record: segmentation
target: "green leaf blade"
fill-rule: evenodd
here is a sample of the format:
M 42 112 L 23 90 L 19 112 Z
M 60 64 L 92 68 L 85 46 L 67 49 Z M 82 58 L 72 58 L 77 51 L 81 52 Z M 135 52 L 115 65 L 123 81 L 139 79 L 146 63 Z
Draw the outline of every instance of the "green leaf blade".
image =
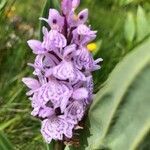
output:
M 114 119 L 117 117 L 122 118 L 126 122 L 128 122 L 128 116 L 132 115 L 132 110 L 130 109 L 130 105 L 126 105 L 129 110 L 128 115 L 123 116 L 124 114 L 117 113 L 122 105 L 125 101 L 124 100 L 127 95 L 130 88 L 134 83 L 135 79 L 138 79 L 138 77 L 149 64 L 150 62 L 150 37 L 147 41 L 140 45 L 136 48 L 123 59 L 113 71 L 110 76 L 106 82 L 105 86 L 98 92 L 94 101 L 89 111 L 88 120 L 87 118 L 86 124 L 89 128 L 85 128 L 83 135 L 81 137 L 81 150 L 94 150 L 104 148 L 112 148 L 112 150 L 119 150 L 119 149 L 125 150 L 124 145 L 120 145 L 124 143 L 124 139 L 116 144 L 109 145 L 111 142 L 113 143 L 115 139 L 114 137 L 109 139 L 108 136 L 115 133 L 114 128 L 111 127 L 114 123 L 120 127 L 121 126 L 118 120 Z M 133 143 L 131 143 L 126 139 L 129 142 L 125 143 L 128 144 L 126 147 L 133 149 L 137 143 L 139 143 L 142 139 L 138 140 L 138 136 L 136 136 L 134 131 L 132 139 Z M 149 121 L 148 123 L 146 119 L 146 128 L 143 124 L 139 127 L 139 131 L 138 135 L 141 137 L 145 135 L 148 129 Z M 138 102 L 142 105 L 140 110 L 146 109 L 146 112 L 143 111 L 141 116 L 147 115 L 150 119 L 150 113 L 146 106 L 150 106 L 148 102 L 142 104 L 142 100 Z M 127 104 L 132 104 L 132 109 L 135 104 L 134 95 L 133 93 L 133 97 L 128 99 L 129 103 Z M 136 89 L 137 94 L 141 89 L 141 93 L 145 94 L 141 87 L 140 90 Z M 123 127 L 118 134 L 122 134 L 120 132 L 126 132 Z M 149 83 L 146 81 L 147 87 L 149 90 Z M 137 120 L 140 120 L 139 115 L 137 115 Z M 135 122 L 131 129 L 134 130 L 133 126 L 137 124 Z M 89 135 L 87 134 L 88 130 L 90 131 Z M 141 82 L 139 86 L 143 85 Z M 136 99 L 138 97 L 135 93 Z M 144 134 L 143 135 L 143 131 L 146 131 Z M 120 148 L 117 149 L 116 145 Z M 149 97 L 149 92 L 147 92 L 147 93 Z M 122 108 L 123 111 L 126 108 Z M 148 76 L 148 73 L 145 74 Z M 131 132 L 127 132 L 130 134 Z
M 125 102 L 119 111 L 119 116 L 117 120 L 117 122 L 110 133 L 105 139 L 107 143 L 109 148 L 113 150 L 121 150 L 119 149 L 125 150 L 127 149 L 132 150 L 137 149 L 139 144 L 147 134 L 150 129 L 150 109 L 149 111 L 150 99 L 149 89 L 150 81 L 149 79 L 150 75 L 150 66 L 144 68 L 140 74 L 138 76 L 132 85 L 129 89 L 124 99 Z

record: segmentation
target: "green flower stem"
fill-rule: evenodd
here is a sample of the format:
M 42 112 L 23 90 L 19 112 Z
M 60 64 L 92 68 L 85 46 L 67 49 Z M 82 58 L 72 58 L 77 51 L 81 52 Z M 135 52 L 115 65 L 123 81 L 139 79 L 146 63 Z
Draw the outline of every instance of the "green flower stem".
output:
M 65 146 L 62 141 L 57 141 L 55 145 L 54 150 L 64 150 Z

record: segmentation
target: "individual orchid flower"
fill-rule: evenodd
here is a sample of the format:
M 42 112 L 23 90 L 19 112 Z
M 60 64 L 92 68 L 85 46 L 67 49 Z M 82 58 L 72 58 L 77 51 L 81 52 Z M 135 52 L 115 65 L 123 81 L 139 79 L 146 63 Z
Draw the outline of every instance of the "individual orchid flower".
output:
M 75 44 L 76 42 L 76 44 L 85 46 L 86 45 L 90 42 L 94 40 L 96 37 L 96 35 L 97 31 L 93 31 L 88 27 L 86 25 L 82 25 L 82 24 L 78 26 L 73 32 L 73 39 L 72 39 Z
M 71 138 L 72 136 L 73 126 L 74 125 L 68 122 L 64 119 L 61 118 L 61 116 L 57 116 L 55 115 L 50 118 L 43 120 L 42 123 L 41 132 L 44 138 L 47 143 L 50 143 L 52 139 L 57 140 L 63 140 L 63 139 L 64 134 L 67 138 Z
M 43 20 L 47 22 L 51 28 L 53 30 L 57 30 L 61 32 L 63 28 L 64 24 L 64 17 L 62 17 L 58 11 L 54 9 L 50 9 L 49 12 L 49 14 L 48 19 L 44 18 L 41 17 L 40 20 Z
M 63 141 L 68 140 L 74 137 L 76 131 L 79 127 L 79 123 L 83 118 L 93 100 L 93 90 L 94 86 L 93 81 L 92 72 L 101 68 L 99 63 L 103 60 L 100 58 L 95 61 L 92 55 L 88 49 L 88 44 L 96 38 L 96 33 L 98 32 L 92 30 L 90 26 L 87 25 L 88 15 L 88 9 L 85 9 L 77 14 L 76 16 L 75 12 L 80 3 L 80 0 L 61 0 L 61 13 L 54 9 L 50 9 L 48 18 L 40 18 L 48 23 L 50 30 L 44 26 L 42 29 L 43 33 L 43 37 L 42 41 L 34 40 L 30 40 L 27 42 L 32 51 L 36 55 L 34 63 L 29 63 L 28 65 L 34 68 L 33 74 L 34 78 L 23 78 L 22 80 L 26 85 L 29 89 L 28 95 L 33 109 L 31 115 L 35 116 L 41 120 L 42 127 L 41 128 L 41 132 L 46 142 L 49 143 L 53 140 L 59 140 Z
M 85 9 L 83 10 L 77 15 L 73 12 L 74 11 L 70 12 L 70 13 L 67 17 L 68 24 L 70 28 L 72 27 L 76 27 L 87 22 L 88 16 L 88 9 Z
M 60 33 L 56 30 L 50 30 L 49 32 L 45 31 L 44 32 L 44 36 L 42 46 L 48 51 L 55 51 L 55 49 L 59 48 L 61 49 L 66 46 L 67 42 L 66 39 L 63 34 Z
M 66 109 L 64 115 L 66 119 L 67 117 L 67 121 L 71 123 L 72 124 L 77 124 L 83 117 L 85 110 L 84 106 L 82 101 L 74 100 L 70 103 Z
M 83 47 L 80 48 L 80 49 L 76 51 L 76 56 L 74 58 L 74 62 L 76 66 L 79 70 L 84 69 L 88 71 L 94 71 L 100 69 L 100 66 L 97 64 L 103 60 L 101 59 L 94 60 L 92 54 L 88 52 L 87 48 Z

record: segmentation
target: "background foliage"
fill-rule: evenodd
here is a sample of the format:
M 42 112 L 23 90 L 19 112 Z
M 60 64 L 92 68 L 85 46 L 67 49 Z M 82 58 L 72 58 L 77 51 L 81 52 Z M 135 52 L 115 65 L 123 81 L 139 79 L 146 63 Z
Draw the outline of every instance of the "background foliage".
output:
M 96 40 L 98 47 L 97 51 L 94 52 L 94 58 L 101 57 L 105 60 L 102 65 L 102 69 L 94 74 L 95 90 L 95 94 L 97 91 L 94 102 L 89 110 L 89 114 L 85 121 L 85 127 L 83 131 L 81 131 L 80 141 L 81 145 L 80 148 L 66 147 L 66 149 L 73 149 L 90 150 L 99 149 L 122 150 L 132 150 L 136 149 L 141 150 L 150 150 L 150 112 L 149 108 L 150 104 L 150 45 L 150 2 L 146 0 L 82 0 L 81 8 L 88 7 L 90 11 L 90 17 L 89 22 L 94 29 L 98 30 L 98 36 Z M 38 0 L 38 3 L 32 0 L 21 1 L 17 0 L 0 0 L 0 150 L 9 150 L 13 149 L 22 150 L 33 150 L 47 150 L 54 149 L 53 144 L 49 145 L 45 144 L 39 132 L 40 126 L 40 122 L 30 115 L 31 110 L 30 103 L 25 95 L 25 89 L 21 82 L 22 77 L 31 74 L 31 68 L 27 67 L 26 62 L 33 62 L 33 55 L 27 46 L 26 41 L 32 38 L 39 37 L 39 21 L 38 19 L 42 11 L 44 16 L 47 15 L 47 7 L 52 6 L 52 1 L 48 0 L 46 5 L 44 8 L 45 0 Z M 56 8 L 57 3 L 53 4 Z

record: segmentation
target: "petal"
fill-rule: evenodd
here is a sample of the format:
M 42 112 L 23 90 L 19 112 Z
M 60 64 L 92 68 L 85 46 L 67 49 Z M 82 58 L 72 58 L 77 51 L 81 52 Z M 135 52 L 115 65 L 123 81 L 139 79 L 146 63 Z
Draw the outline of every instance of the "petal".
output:
M 68 138 L 72 138 L 73 134 L 73 131 L 74 125 L 70 123 L 69 124 L 67 118 L 65 118 L 66 122 L 67 122 L 64 129 L 64 135 Z
M 42 30 L 43 34 L 43 38 L 42 47 L 44 47 L 47 51 L 51 51 L 51 44 L 49 38 L 49 33 L 51 33 L 47 31 L 49 30 L 45 27 L 44 26 Z
M 98 63 L 102 62 L 104 60 L 101 58 L 99 58 L 95 60 L 93 64 L 93 67 L 91 71 L 99 70 L 101 67 Z
M 72 80 L 71 78 L 71 84 L 73 85 L 79 82 L 80 81 L 86 81 L 86 77 L 85 76 L 82 72 L 77 69 L 75 71 L 75 76 Z
M 27 42 L 29 46 L 33 51 L 34 54 L 43 54 L 47 52 L 43 49 L 42 44 L 40 41 L 36 40 L 30 40 Z
M 27 65 L 34 67 L 35 71 L 32 73 L 35 75 L 42 75 L 43 69 L 43 61 L 44 55 L 37 55 L 35 59 L 35 60 L 34 64 L 27 63 L 29 64 Z
M 68 15 L 71 11 L 73 11 L 79 6 L 80 2 L 80 0 L 62 0 L 61 5 L 62 10 L 64 15 Z
M 55 63 L 51 57 L 47 56 L 46 56 L 43 61 L 43 65 L 47 67 L 51 67 L 55 66 Z
M 80 0 L 72 0 L 72 7 L 75 9 L 79 6 L 80 2 Z
M 52 140 L 50 139 L 59 140 L 63 140 L 64 128 L 65 130 L 67 125 L 69 125 L 65 122 L 66 121 L 57 116 L 53 116 L 48 119 L 44 119 L 46 120 L 42 121 L 42 125 L 41 132 L 46 141 L 49 142 Z
M 66 46 L 67 42 L 66 37 L 65 39 L 64 35 L 60 34 L 59 32 L 55 30 L 51 30 L 49 33 L 49 43 L 51 47 L 55 50 L 55 47 L 60 48 L 62 48 Z
M 80 35 L 91 35 L 91 36 L 96 34 L 98 32 L 96 31 L 92 31 L 90 28 L 83 24 L 82 24 L 80 25 L 79 25 L 77 29 L 77 33 Z
M 49 117 L 53 115 L 54 115 L 55 112 L 53 111 L 55 110 L 49 107 L 44 107 L 40 109 L 39 114 L 38 116 L 44 118 Z
M 83 24 L 81 24 L 74 30 L 73 31 L 73 41 L 71 41 L 77 44 L 83 46 L 81 45 L 86 46 L 86 44 L 92 41 L 96 38 L 96 34 L 97 32 L 96 31 L 92 31 L 90 28 Z
M 90 31 L 90 29 L 85 25 L 79 25 L 77 29 L 77 33 L 80 35 L 87 35 Z
M 51 68 L 49 69 L 45 72 L 45 76 L 48 77 L 50 77 L 53 73 L 53 69 Z
M 60 15 L 58 11 L 54 9 L 50 9 L 49 12 L 48 22 L 51 28 L 52 29 L 56 30 L 61 31 L 64 25 L 64 18 Z
M 32 116 L 37 116 L 39 112 L 40 108 L 41 107 L 35 107 L 31 113 Z
M 45 85 L 46 87 L 43 92 L 41 96 L 42 98 L 42 102 L 44 106 L 47 102 L 51 101 L 54 107 L 55 108 L 60 107 L 61 107 L 61 105 L 63 110 L 66 106 L 64 105 L 67 105 L 68 100 L 71 96 L 72 92 L 72 88 L 67 84 L 60 82 L 56 80 L 51 80 Z M 64 102 L 63 106 L 62 107 L 61 103 Z
M 43 66 L 49 68 L 50 68 L 54 67 L 60 63 L 60 62 L 55 56 L 55 55 L 48 53 L 47 53 L 44 58 L 43 61 Z
M 39 84 L 38 80 L 31 78 L 23 78 L 22 80 L 24 84 L 26 84 L 27 87 L 33 90 L 38 89 L 36 88 L 40 88 L 40 82 Z
M 79 13 L 78 16 L 78 24 L 83 24 L 87 21 L 88 17 L 88 9 L 85 9 Z
M 76 90 L 73 92 L 72 98 L 76 100 L 80 100 L 83 99 L 88 98 L 88 92 L 86 88 L 80 88 Z
M 62 61 L 58 66 L 54 67 L 53 71 L 53 75 L 57 78 L 61 80 L 74 79 L 75 77 L 75 73 L 72 62 Z
M 69 97 L 64 95 L 62 100 L 61 101 L 60 107 L 61 111 L 62 114 L 66 108 L 67 105 L 69 100 Z
M 65 47 L 67 43 L 67 41 L 65 37 L 63 36 L 65 35 L 60 34 L 56 37 L 55 38 L 55 43 L 56 47 L 61 48 Z
M 70 61 L 65 61 L 65 60 L 63 61 L 57 66 L 53 68 L 53 75 L 57 78 L 61 80 L 65 80 L 69 79 L 70 80 L 72 84 L 74 84 L 79 81 L 79 80 L 84 81 L 86 80 L 85 76 L 82 72 L 75 68 L 74 64 Z
M 78 24 L 78 18 L 73 11 L 71 11 L 68 16 L 67 19 L 68 24 L 70 28 L 72 27 L 76 27 Z
M 46 119 L 43 121 L 42 122 L 41 132 L 44 138 L 47 143 L 50 143 L 52 139 L 51 134 L 51 132 L 49 124 L 48 119 Z
M 95 33 L 93 33 L 93 34 L 85 36 L 83 38 L 81 41 L 81 45 L 87 45 L 88 43 L 93 41 L 96 37 Z
M 38 76 L 39 81 L 41 84 L 42 85 L 43 85 L 47 83 L 47 78 L 44 76 Z
M 76 52 L 76 57 L 74 58 L 74 62 L 77 68 L 81 70 L 81 69 L 85 69 L 89 71 L 93 71 L 94 70 L 96 65 L 92 55 L 86 48 L 80 47 L 82 48 L 77 51 Z
M 75 52 L 76 48 L 76 46 L 77 45 L 73 44 L 71 45 L 70 45 L 66 47 L 65 48 L 63 51 L 63 57 L 65 58 L 66 57 L 73 52 Z
M 61 5 L 62 11 L 64 15 L 68 15 L 72 9 L 72 0 L 62 0 Z
M 41 68 L 43 68 L 43 61 L 44 55 L 37 55 L 35 59 L 34 66 L 40 69 Z
M 88 75 L 86 82 L 85 81 L 85 86 L 88 91 L 88 97 L 89 98 L 85 99 L 86 104 L 92 103 L 91 102 L 93 98 L 93 91 L 94 87 L 92 75 L 90 75 L 89 77 Z
M 74 100 L 76 101 L 74 101 L 71 103 L 70 104 L 66 109 L 64 115 L 65 113 L 66 118 L 70 118 L 68 121 L 71 123 L 77 124 L 79 120 L 80 121 L 81 120 L 84 114 L 84 110 L 85 112 L 83 105 L 84 104 L 80 101 Z

